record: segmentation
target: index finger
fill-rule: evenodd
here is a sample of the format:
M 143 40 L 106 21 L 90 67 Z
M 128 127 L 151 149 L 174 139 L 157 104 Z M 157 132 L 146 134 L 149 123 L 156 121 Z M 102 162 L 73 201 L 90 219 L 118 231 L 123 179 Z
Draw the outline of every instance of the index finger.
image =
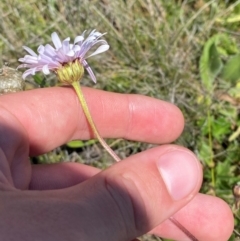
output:
M 177 138 L 182 131 L 184 123 L 182 114 L 177 107 L 169 103 L 149 97 L 139 95 L 119 94 L 88 88 L 83 88 L 83 92 L 87 102 L 94 121 L 100 134 L 105 138 L 122 138 L 132 140 L 154 143 L 165 143 L 170 142 Z M 85 117 L 78 99 L 72 88 L 54 87 L 52 88 L 39 89 L 1 96 L 0 101 L 1 105 L 15 116 L 20 122 L 26 130 L 28 134 L 30 147 L 30 155 L 37 155 L 49 151 L 73 139 L 88 139 L 94 137 Z

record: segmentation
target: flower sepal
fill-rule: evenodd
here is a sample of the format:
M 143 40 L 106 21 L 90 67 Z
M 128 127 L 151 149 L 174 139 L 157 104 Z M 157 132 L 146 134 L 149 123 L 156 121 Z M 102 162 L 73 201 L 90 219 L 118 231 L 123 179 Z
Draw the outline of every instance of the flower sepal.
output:
M 84 68 L 82 64 L 76 59 L 75 61 L 64 64 L 62 66 L 56 70 L 56 73 L 60 82 L 60 83 L 67 84 L 71 84 L 74 82 L 79 82 L 82 77 L 84 73 Z

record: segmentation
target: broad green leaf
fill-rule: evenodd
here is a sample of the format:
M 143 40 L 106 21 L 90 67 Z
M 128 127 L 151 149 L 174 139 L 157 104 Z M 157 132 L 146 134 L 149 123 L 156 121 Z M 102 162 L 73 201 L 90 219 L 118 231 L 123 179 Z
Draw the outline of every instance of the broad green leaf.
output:
M 217 43 L 214 43 L 210 46 L 209 51 L 209 57 L 210 57 L 209 61 L 210 69 L 209 67 L 210 73 L 210 75 L 211 73 L 214 79 L 217 75 L 218 75 L 221 70 L 222 66 L 222 59 L 221 61 L 220 56 L 217 49 L 216 44 Z
M 213 84 L 214 80 L 216 77 L 220 72 L 223 66 L 222 61 L 219 54 L 216 46 L 219 40 L 220 36 L 221 35 L 216 35 L 208 40 L 205 44 L 204 47 L 203 52 L 200 59 L 200 73 L 202 82 L 204 86 L 209 92 L 213 92 Z
M 222 71 L 221 77 L 225 80 L 230 81 L 234 83 L 236 83 L 240 78 L 240 54 L 237 54 L 229 59 L 225 65 Z

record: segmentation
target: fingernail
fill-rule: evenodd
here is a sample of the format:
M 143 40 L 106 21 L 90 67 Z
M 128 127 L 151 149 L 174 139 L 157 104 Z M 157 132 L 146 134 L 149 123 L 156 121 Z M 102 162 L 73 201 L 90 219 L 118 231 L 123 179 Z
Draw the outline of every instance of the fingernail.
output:
M 169 193 L 174 200 L 178 200 L 182 199 L 190 194 L 198 183 L 199 173 L 199 167 L 196 157 L 192 154 L 186 151 L 178 150 L 174 150 L 166 153 L 161 156 L 157 162 L 157 166 Z

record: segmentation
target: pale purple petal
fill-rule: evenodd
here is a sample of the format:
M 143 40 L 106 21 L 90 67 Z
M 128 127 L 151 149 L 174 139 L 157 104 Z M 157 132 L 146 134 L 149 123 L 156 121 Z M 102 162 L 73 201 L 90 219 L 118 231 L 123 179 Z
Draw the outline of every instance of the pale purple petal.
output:
M 75 54 L 74 50 L 70 50 L 66 55 L 70 57 L 74 57 L 75 55 Z
M 87 57 L 89 57 L 102 53 L 108 50 L 110 46 L 106 44 L 107 45 L 101 45 L 100 48 L 99 46 L 97 50 L 92 53 L 92 54 Z
M 39 55 L 38 63 L 41 64 L 55 63 L 58 61 L 54 61 L 54 58 L 52 58 L 49 56 L 42 54 L 44 55 Z
M 72 48 L 74 52 L 77 52 L 81 50 L 81 47 L 78 45 L 74 45 Z
M 56 49 L 58 49 L 62 47 L 62 44 L 60 39 L 57 33 L 55 31 L 53 34 L 52 32 L 51 38 L 52 36 L 52 41 Z
M 32 71 L 31 70 L 31 75 L 35 75 L 36 71 L 36 67 L 31 69 Z
M 19 60 L 20 62 L 24 62 L 28 64 L 37 64 L 38 62 L 38 58 L 33 56 L 27 55 L 25 55 L 24 58 L 20 58 Z
M 67 55 L 71 48 L 70 44 L 69 46 L 69 41 L 68 40 L 64 40 L 62 44 L 62 49 L 64 54 Z
M 63 40 L 63 42 L 68 41 L 66 42 L 70 42 L 70 37 L 67 37 L 67 38 Z
M 36 57 L 37 55 L 32 49 L 26 46 L 23 46 L 24 49 L 31 55 Z
M 32 69 L 31 68 L 27 70 L 23 73 L 22 78 L 25 80 L 28 75 L 31 75 Z
M 44 65 L 42 69 L 43 73 L 46 75 L 50 74 L 50 72 L 48 66 L 49 65 Z
M 56 50 L 49 44 L 48 43 L 45 47 L 44 52 L 40 54 L 43 54 L 47 55 L 51 57 L 51 56 L 55 56 L 56 54 Z
M 77 38 L 81 36 L 83 39 L 77 43 L 80 45 L 81 45 L 84 39 L 84 38 L 86 31 L 86 29 L 81 35 L 76 37 L 74 42 L 74 46 L 77 42 L 76 43 L 76 38 L 80 39 L 79 38 Z
M 81 42 L 84 40 L 84 36 L 80 35 L 81 36 L 77 36 L 74 41 L 74 44 Z
M 21 62 L 25 62 L 25 58 L 19 58 L 18 61 Z
M 70 56 L 68 56 L 64 53 L 62 49 L 59 49 L 57 52 L 56 57 L 55 55 L 55 60 L 59 62 L 63 63 L 71 61 L 72 60 L 68 57 Z
M 30 68 L 32 66 L 28 64 L 22 64 L 18 66 L 17 69 L 18 70 L 20 68 Z
M 46 48 L 42 45 L 40 45 L 37 50 L 38 53 L 40 54 L 44 53 L 45 49 Z
M 96 83 L 96 81 L 97 83 L 96 78 L 91 68 L 88 64 L 86 60 L 83 60 L 82 63 L 84 67 L 85 67 L 89 74 L 94 83 Z
M 27 66 L 27 64 L 23 64 L 19 65 L 16 69 L 17 70 L 21 68 L 26 68 Z M 18 60 L 20 61 L 19 58 Z
M 97 44 L 102 45 L 106 45 L 104 44 L 108 45 L 107 41 L 100 39 L 101 40 L 97 40 L 91 45 L 93 46 Z

